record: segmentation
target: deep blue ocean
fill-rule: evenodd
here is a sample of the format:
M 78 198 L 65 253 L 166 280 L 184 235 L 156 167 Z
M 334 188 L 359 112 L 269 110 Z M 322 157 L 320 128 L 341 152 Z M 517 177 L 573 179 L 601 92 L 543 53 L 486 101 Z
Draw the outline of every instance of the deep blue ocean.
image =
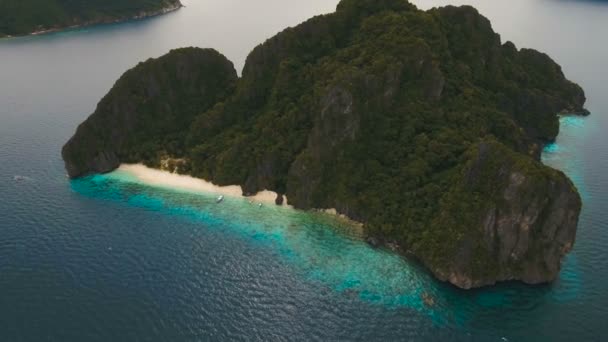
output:
M 472 4 L 492 20 L 495 30 L 519 47 L 534 47 L 549 54 L 562 65 L 566 75 L 586 89 L 590 118 L 562 117 L 561 133 L 556 143 L 546 147 L 544 162 L 566 172 L 575 182 L 585 200 L 575 247 L 566 259 L 559 279 L 551 285 L 533 286 L 512 283 L 466 292 L 434 280 L 423 268 L 390 252 L 372 249 L 363 242 L 357 229 L 334 217 L 270 206 L 259 208 L 242 199 L 229 199 L 217 206 L 213 196 L 148 186 L 119 171 L 70 182 L 65 175 L 59 149 L 123 72 L 140 61 L 182 46 L 216 47 L 241 69 L 248 51 L 266 38 L 313 15 L 333 11 L 338 0 L 269 0 L 249 1 L 223 0 L 189 0 L 181 11 L 148 20 L 0 41 L 0 341 L 188 341 L 243 340 L 278 341 L 306 340 L 437 341 L 603 341 L 608 333 L 608 71 L 608 2 L 575 0 L 496 0 L 414 1 L 422 8 L 448 4 Z M 436 306 L 425 306 L 421 297 L 428 295 L 435 299 Z

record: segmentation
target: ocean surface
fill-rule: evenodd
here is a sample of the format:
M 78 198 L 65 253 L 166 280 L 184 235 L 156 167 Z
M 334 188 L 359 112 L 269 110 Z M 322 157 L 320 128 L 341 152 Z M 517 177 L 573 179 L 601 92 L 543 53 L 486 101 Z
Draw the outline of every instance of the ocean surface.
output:
M 225 54 L 240 71 L 248 51 L 268 37 L 311 16 L 334 10 L 337 0 L 270 0 L 248 1 L 224 0 L 185 0 L 186 8 L 168 15 L 147 20 L 0 41 L 0 341 L 119 341 L 282 340 L 541 341 L 602 341 L 608 333 L 608 71 L 608 2 L 578 0 L 523 0 L 415 1 L 422 8 L 448 4 L 472 4 L 491 19 L 496 30 L 519 47 L 534 47 L 549 54 L 563 66 L 565 74 L 586 89 L 590 118 L 564 117 L 558 142 L 545 148 L 544 162 L 565 171 L 575 182 L 585 200 L 574 251 L 566 258 L 559 279 L 551 285 L 533 286 L 511 283 L 473 291 L 462 291 L 434 280 L 421 266 L 389 252 L 372 249 L 361 240 L 358 228 L 328 215 L 301 212 L 268 205 L 258 207 L 243 199 L 229 198 L 218 206 L 211 195 L 147 186 L 123 171 L 70 182 L 65 175 L 59 149 L 121 74 L 141 60 L 162 55 L 173 48 L 188 46 L 213 47 Z M 423 296 L 434 297 L 435 306 L 425 306 Z

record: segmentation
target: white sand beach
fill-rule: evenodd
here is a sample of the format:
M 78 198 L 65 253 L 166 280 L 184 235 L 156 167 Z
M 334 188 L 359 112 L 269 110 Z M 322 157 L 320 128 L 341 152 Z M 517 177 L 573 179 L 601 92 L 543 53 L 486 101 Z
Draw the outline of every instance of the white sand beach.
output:
M 254 196 L 244 197 L 241 186 L 236 185 L 228 186 L 219 186 L 205 180 L 186 175 L 182 175 L 148 167 L 142 164 L 121 164 L 118 170 L 126 173 L 134 177 L 141 182 L 153 186 L 178 189 L 189 191 L 210 193 L 220 195 L 240 198 L 244 198 L 255 203 L 262 203 L 275 205 L 276 193 L 272 191 L 265 190 L 258 193 Z M 316 211 L 333 216 L 345 221 L 354 226 L 361 228 L 363 224 L 353 220 L 342 214 L 338 213 L 336 209 L 316 209 Z M 284 202 L 283 207 L 294 208 L 288 202 L 287 196 L 284 196 Z
M 140 181 L 149 185 L 174 188 L 183 190 L 204 192 L 233 197 L 239 197 L 244 198 L 242 189 L 239 185 L 225 186 L 218 186 L 202 179 L 196 178 L 190 176 L 177 174 L 151 168 L 141 164 L 122 164 L 117 170 L 125 172 L 133 176 Z M 258 193 L 254 196 L 245 197 L 252 201 L 262 203 L 274 204 L 277 197 L 277 193 L 265 190 Z M 285 196 L 285 203 L 289 202 Z M 284 204 L 285 207 L 290 205 Z

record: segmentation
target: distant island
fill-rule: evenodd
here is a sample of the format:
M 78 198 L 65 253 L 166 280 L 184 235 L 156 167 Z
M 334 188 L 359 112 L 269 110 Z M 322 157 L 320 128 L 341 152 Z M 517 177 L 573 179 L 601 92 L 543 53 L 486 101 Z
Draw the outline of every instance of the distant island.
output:
M 230 61 L 214 49 L 179 48 L 160 58 L 141 63 L 123 75 L 61 151 L 70 178 L 112 171 L 122 163 L 139 163 L 204 179 L 219 185 L 240 185 L 247 196 L 266 189 L 278 193 L 277 204 L 286 200 L 297 209 L 333 209 L 363 224 L 370 245 L 388 247 L 419 259 L 437 278 L 467 289 L 515 279 L 531 284 L 549 282 L 557 278 L 563 256 L 573 248 L 582 201 L 572 182 L 561 172 L 539 162 L 543 146 L 559 135 L 559 114 L 587 114 L 583 89 L 566 79 L 560 67 L 549 56 L 531 49 L 519 49 L 511 42 L 502 43 L 488 20 L 471 7 L 445 7 L 422 11 L 404 0 L 342 0 L 334 13 L 317 17 L 282 32 L 256 47 L 249 55 L 240 78 Z
M 138 19 L 163 14 L 178 9 L 182 6 L 180 0 L 0 0 L 0 38 L 44 33 L 69 28 L 98 24 L 119 22 L 134 19 Z

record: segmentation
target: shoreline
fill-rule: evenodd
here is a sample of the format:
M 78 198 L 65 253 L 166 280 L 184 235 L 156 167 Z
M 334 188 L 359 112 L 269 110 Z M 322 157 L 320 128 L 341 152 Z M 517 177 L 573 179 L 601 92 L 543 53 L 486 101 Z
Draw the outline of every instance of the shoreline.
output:
M 283 205 L 277 205 L 275 201 L 278 195 L 277 193 L 267 190 L 261 191 L 252 196 L 244 196 L 240 185 L 219 186 L 203 179 L 193 177 L 188 175 L 184 175 L 158 169 L 150 168 L 142 164 L 122 164 L 115 170 L 126 173 L 134 177 L 141 182 L 149 185 L 190 191 L 207 193 L 226 196 L 236 198 L 241 198 L 256 202 L 275 205 L 283 207 L 294 208 L 288 204 L 288 198 L 284 196 L 285 201 Z
M 35 31 L 29 33 L 13 35 L 0 35 L 0 40 L 7 39 L 28 37 L 33 36 L 37 36 L 71 30 L 79 29 L 92 26 L 116 24 L 147 19 L 177 11 L 185 6 L 181 3 L 176 6 L 171 6 L 158 10 L 149 12 L 143 11 L 132 16 L 113 19 L 105 19 L 89 21 L 74 25 L 51 28 Z
M 165 170 L 152 168 L 146 166 L 142 164 L 121 164 L 115 171 L 122 172 L 131 176 L 146 185 L 154 186 L 172 189 L 227 196 L 228 197 L 245 199 L 257 204 L 270 204 L 274 206 L 286 208 L 294 210 L 299 210 L 290 205 L 286 195 L 283 195 L 284 201 L 281 205 L 276 204 L 278 193 L 268 190 L 263 190 L 252 196 L 244 196 L 242 187 L 238 185 L 219 186 L 203 179 L 187 175 L 179 174 Z M 311 209 L 310 212 L 314 212 L 333 217 L 361 229 L 363 228 L 364 224 L 339 213 L 336 209 L 332 208 L 326 209 Z

